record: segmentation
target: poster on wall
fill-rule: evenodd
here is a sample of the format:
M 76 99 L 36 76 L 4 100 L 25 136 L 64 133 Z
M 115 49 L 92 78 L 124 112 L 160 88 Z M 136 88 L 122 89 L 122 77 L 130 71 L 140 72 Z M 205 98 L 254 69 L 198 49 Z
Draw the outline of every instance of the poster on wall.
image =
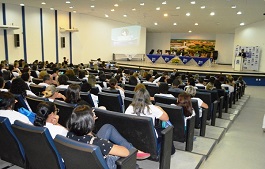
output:
M 170 44 L 170 48 L 171 52 L 176 53 L 177 56 L 188 56 L 209 57 L 211 53 L 215 50 L 215 40 L 205 40 L 187 39 L 171 39 Z
M 246 58 L 243 64 L 243 70 L 251 70 L 258 71 L 259 69 L 260 53 L 260 47 L 258 46 L 236 46 L 235 53 L 235 57 L 239 55 L 239 54 L 242 50 L 243 49 L 246 54 Z

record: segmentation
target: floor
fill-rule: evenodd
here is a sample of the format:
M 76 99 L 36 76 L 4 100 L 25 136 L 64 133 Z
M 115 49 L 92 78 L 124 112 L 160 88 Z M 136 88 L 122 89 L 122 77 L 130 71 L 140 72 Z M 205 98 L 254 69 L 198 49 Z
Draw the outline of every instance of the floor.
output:
M 218 137 L 217 132 L 222 133 L 222 129 L 210 126 L 209 125 L 207 130 L 212 132 L 205 133 L 207 138 L 197 137 L 195 142 L 199 143 L 197 149 L 202 147 L 199 145 L 206 140 L 214 145 L 212 150 L 210 146 L 211 151 L 210 154 L 207 152 L 200 153 L 177 150 L 171 159 L 171 169 L 220 169 L 265 169 L 265 157 L 264 159 L 265 146 L 264 142 L 265 134 L 261 128 L 263 119 L 265 112 L 263 107 L 265 102 L 265 87 L 258 87 L 248 86 L 245 94 L 250 96 L 243 108 L 237 116 L 231 114 L 228 118 L 235 118 L 235 119 L 222 135 L 220 140 L 213 143 L 211 142 Z M 160 165 L 156 162 L 144 160 L 140 163 L 140 167 L 144 169 L 158 169 Z M 10 164 L 0 160 L 0 168 L 22 169 L 16 166 L 6 167 Z M 234 108 L 239 105 L 233 105 Z M 235 115 L 238 112 L 234 111 Z M 214 131 L 209 129 L 214 128 Z M 233 109 L 229 109 L 230 112 Z M 195 151 L 196 149 L 196 143 L 195 145 Z

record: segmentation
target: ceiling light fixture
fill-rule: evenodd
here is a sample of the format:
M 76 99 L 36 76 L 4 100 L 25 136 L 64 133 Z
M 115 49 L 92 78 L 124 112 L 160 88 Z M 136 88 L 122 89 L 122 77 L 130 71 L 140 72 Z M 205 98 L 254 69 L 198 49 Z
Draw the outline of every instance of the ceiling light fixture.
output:
M 115 8 L 116 7 L 120 6 L 118 4 L 114 4 Z
M 198 23 L 195 23 L 195 26 L 198 26 Z
M 176 24 L 178 23 L 173 23 L 174 26 L 178 25 Z
M 164 5 L 166 5 L 168 3 L 165 1 L 161 3 Z
M 213 16 L 215 15 L 215 12 L 211 12 L 210 15 Z
M 156 10 L 160 10 L 160 7 L 157 7 Z
M 207 7 L 205 6 L 201 6 L 201 9 L 205 9 Z
M 195 4 L 197 3 L 194 1 L 189 2 L 194 5 Z
M 240 11 L 238 11 L 237 14 L 240 15 L 243 13 Z
M 165 12 L 164 17 L 168 17 L 168 14 L 166 13 Z
M 54 10 L 54 8 L 50 8 L 50 10 Z
M 187 32 L 191 33 L 193 31 L 190 30 Z
M 239 26 L 244 26 L 246 24 L 243 22 L 239 24 L 241 25 Z
M 20 6 L 24 6 L 24 4 L 20 4 Z
M 71 9 L 75 7 L 71 6 L 69 8 Z
M 155 21 L 154 25 L 158 25 L 157 21 L 156 23 Z
M 232 9 L 235 9 L 236 7 L 236 5 L 231 6 Z
M 186 13 L 186 16 L 190 16 L 191 14 L 190 13 Z
M 96 6 L 92 5 L 89 7 L 93 8 Z
M 66 1 L 67 5 L 68 4 L 72 3 L 70 1 Z
M 40 4 L 44 5 L 47 3 L 43 2 Z
M 73 13 L 77 13 L 78 12 L 74 10 Z
M 133 8 L 132 11 L 136 11 L 136 8 Z
M 125 15 L 124 13 L 123 17 L 127 17 L 126 13 Z
M 114 10 L 116 9 L 111 9 L 112 12 L 116 11 Z
M 109 17 L 109 15 L 105 14 L 105 17 Z
M 144 6 L 144 3 L 140 3 L 141 6 Z
M 176 9 L 180 9 L 179 5 L 177 8 L 176 6 Z

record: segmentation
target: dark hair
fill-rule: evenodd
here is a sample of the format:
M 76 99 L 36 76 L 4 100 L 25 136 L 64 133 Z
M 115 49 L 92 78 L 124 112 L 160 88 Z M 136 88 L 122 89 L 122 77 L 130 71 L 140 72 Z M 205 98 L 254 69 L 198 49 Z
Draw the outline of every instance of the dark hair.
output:
M 185 92 L 181 93 L 178 96 L 178 100 L 177 105 L 182 107 L 183 108 L 183 112 L 185 117 L 188 117 L 192 115 L 192 111 L 193 111 L 192 109 L 191 96 Z
M 83 79 L 86 75 L 87 74 L 86 70 L 80 70 L 79 73 L 79 79 Z
M 26 67 L 26 64 L 21 72 L 24 73 L 28 73 L 30 71 L 29 67 Z
M 14 79 L 11 84 L 10 88 L 10 92 L 13 94 L 21 94 L 24 98 L 26 95 L 26 90 L 30 89 L 28 87 L 28 86 L 22 78 L 18 77 Z
M 214 83 L 214 87 L 217 89 L 222 89 L 221 85 L 222 85 L 220 81 L 219 80 L 215 80 Z
M 191 77 L 188 79 L 189 85 L 194 86 L 195 86 L 195 81 L 193 77 Z
M 73 104 L 77 104 L 77 102 L 81 100 L 80 95 L 80 85 L 76 84 L 70 84 L 68 87 L 67 91 L 66 89 L 66 98 L 65 102 Z
M 129 84 L 132 85 L 136 86 L 138 82 L 135 76 L 130 76 L 129 79 Z
M 6 109 L 11 108 L 13 111 L 15 104 L 15 98 L 13 94 L 9 92 L 2 92 L 4 91 L 0 92 L 0 110 L 8 110 Z
M 179 86 L 181 82 L 180 81 L 179 79 L 175 79 L 172 83 L 172 86 L 177 87 Z
M 203 77 L 199 77 L 198 82 L 202 84 L 204 80 L 204 78 Z
M 52 69 L 52 74 L 57 72 L 58 70 L 59 72 L 59 69 L 55 67 L 55 68 Z
M 149 81 L 152 77 L 152 75 L 151 74 L 147 74 L 145 78 L 146 78 L 146 81 Z
M 69 79 L 67 75 L 62 74 L 62 76 L 61 74 L 58 78 L 58 81 L 60 85 L 67 85 L 67 82 Z
M 51 78 L 49 74 L 47 74 L 43 76 L 43 82 L 47 81 L 45 80 L 50 80 Z
M 28 81 L 30 76 L 28 72 L 24 72 L 21 76 L 21 77 L 24 81 Z
M 74 109 L 71 115 L 66 124 L 67 129 L 71 132 L 78 136 L 82 136 L 86 135 L 92 131 L 94 127 L 95 122 L 93 117 L 94 115 L 90 106 L 86 105 L 80 105 L 75 108 Z
M 109 80 L 109 84 L 111 89 L 115 89 L 115 87 L 117 83 L 117 79 L 116 78 L 112 78 Z
M 44 102 L 40 102 L 37 106 L 36 113 L 36 117 L 34 123 L 35 126 L 39 126 L 44 127 L 42 126 L 46 125 L 46 121 L 49 115 L 53 112 L 55 112 L 55 104 L 52 102 L 50 102 L 46 101 L 48 102 L 42 101 Z
M 0 88 L 2 88 L 4 86 L 5 82 L 3 78 L 4 77 L 0 77 Z
M 99 75 L 99 80 L 102 81 L 106 81 L 106 75 L 104 73 Z
M 167 94 L 168 92 L 168 88 L 169 88 L 167 83 L 163 82 L 162 81 L 159 85 L 158 92 L 159 90 L 159 93 Z
M 92 88 L 91 84 L 90 84 L 86 82 L 82 84 L 81 87 L 81 92 L 89 92 Z

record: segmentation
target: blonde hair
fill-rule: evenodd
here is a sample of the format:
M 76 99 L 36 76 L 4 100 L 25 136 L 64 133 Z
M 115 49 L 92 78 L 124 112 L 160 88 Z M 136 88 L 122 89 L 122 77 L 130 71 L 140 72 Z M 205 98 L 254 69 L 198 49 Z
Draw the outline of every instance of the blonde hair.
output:
M 53 96 L 55 93 L 56 91 L 57 93 L 57 90 L 55 86 L 54 85 L 50 85 L 46 87 L 45 91 L 42 92 L 45 98 L 49 98 Z
M 185 91 L 186 93 L 191 95 L 193 98 L 196 94 L 196 90 L 195 87 L 191 86 L 188 86 Z

